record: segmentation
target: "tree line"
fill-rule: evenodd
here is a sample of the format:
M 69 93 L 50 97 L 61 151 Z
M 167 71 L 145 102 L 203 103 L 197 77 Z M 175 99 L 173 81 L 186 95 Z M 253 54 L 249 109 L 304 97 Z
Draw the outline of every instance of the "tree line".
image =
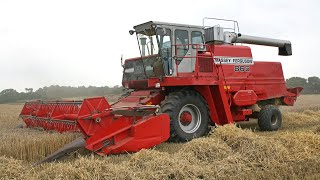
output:
M 52 85 L 52 86 L 40 88 L 34 92 L 32 88 L 25 88 L 26 92 L 20 92 L 20 93 L 13 89 L 6 89 L 0 92 L 0 103 L 8 103 L 25 101 L 37 99 L 50 100 L 58 100 L 63 98 L 84 97 L 118 95 L 122 94 L 123 90 L 122 86 L 117 86 L 111 87 L 107 86 L 101 87 L 91 86 L 87 87 L 83 86 L 76 87 Z M 288 87 L 304 87 L 302 94 L 320 94 L 320 81 L 319 77 L 313 76 L 314 77 L 305 78 L 297 77 L 293 77 L 286 79 L 286 83 Z
M 313 76 L 312 77 L 306 78 L 296 77 L 292 77 L 286 80 L 286 83 L 288 87 L 302 87 L 304 88 L 302 92 L 302 94 L 320 94 L 320 81 L 319 77 Z
M 120 86 L 109 87 L 109 86 L 100 87 L 92 86 L 87 87 L 83 86 L 76 87 L 52 85 L 52 86 L 40 88 L 34 92 L 32 88 L 25 88 L 26 92 L 18 92 L 14 89 L 6 89 L 0 92 L 0 103 L 8 103 L 25 101 L 38 99 L 47 100 L 59 100 L 65 98 L 86 97 L 101 96 L 114 95 L 118 95 L 122 93 L 124 89 Z

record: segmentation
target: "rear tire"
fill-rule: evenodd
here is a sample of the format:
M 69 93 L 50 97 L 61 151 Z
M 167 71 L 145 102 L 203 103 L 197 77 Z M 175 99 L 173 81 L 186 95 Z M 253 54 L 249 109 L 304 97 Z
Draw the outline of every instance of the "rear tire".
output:
M 265 105 L 260 111 L 258 115 L 258 124 L 260 128 L 260 130 L 265 131 L 277 131 L 282 125 L 282 116 L 281 112 L 276 106 L 272 105 Z
M 169 141 L 174 142 L 183 142 L 192 140 L 194 138 L 200 137 L 206 135 L 209 131 L 209 124 L 210 118 L 208 108 L 206 103 L 203 97 L 198 93 L 194 91 L 190 90 L 181 90 L 181 91 L 170 93 L 161 103 L 161 112 L 166 113 L 170 116 L 170 136 Z

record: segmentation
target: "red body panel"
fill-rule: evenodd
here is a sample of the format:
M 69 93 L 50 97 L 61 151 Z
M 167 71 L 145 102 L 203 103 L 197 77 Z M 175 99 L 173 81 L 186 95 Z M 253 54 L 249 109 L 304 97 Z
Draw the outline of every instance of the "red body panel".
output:
M 252 58 L 251 48 L 245 46 L 223 45 L 206 45 L 207 52 L 198 52 L 196 56 L 190 57 L 185 56 L 184 61 L 192 58 L 196 58 L 195 71 L 190 73 L 181 73 L 177 72 L 177 76 L 166 76 L 161 79 L 157 78 L 150 78 L 146 80 L 132 81 L 125 81 L 122 83 L 128 85 L 129 88 L 140 89 L 154 89 L 160 84 L 159 88 L 174 87 L 183 86 L 181 87 L 191 86 L 201 94 L 205 98 L 210 110 L 212 120 L 217 124 L 223 124 L 246 120 L 252 112 L 248 107 L 260 101 L 272 99 L 280 99 L 283 105 L 293 105 L 302 88 L 287 89 L 283 73 L 281 63 L 277 62 L 255 62 L 252 64 L 227 64 L 215 63 L 214 58 L 219 57 Z M 241 71 L 236 70 L 236 66 L 243 66 Z M 133 59 L 138 60 L 139 58 Z
M 251 105 L 256 103 L 258 98 L 257 97 L 256 93 L 252 90 L 240 90 L 234 94 L 232 101 L 235 104 L 233 105 L 240 106 L 246 106 Z
M 256 62 L 252 65 L 244 65 L 249 67 L 249 72 L 235 72 L 234 68 L 235 65 L 214 64 L 213 59 L 216 56 L 241 57 L 252 57 L 250 48 L 245 46 L 219 45 L 221 46 L 212 46 L 213 51 L 213 58 L 211 58 L 211 63 L 215 65 L 212 72 L 200 73 L 199 72 L 185 73 L 183 77 L 165 77 L 162 81 L 157 78 L 150 78 L 148 81 L 148 88 L 154 88 L 156 83 L 160 83 L 160 87 L 188 86 L 217 85 L 220 80 L 224 85 L 228 87 L 230 93 L 235 93 L 240 90 L 251 90 L 255 92 L 258 97 L 257 101 L 261 100 L 270 99 L 278 97 L 282 97 L 295 94 L 288 91 L 285 83 L 281 63 L 277 62 Z M 201 61 L 201 57 L 211 55 L 207 53 L 202 54 L 198 54 L 198 61 Z

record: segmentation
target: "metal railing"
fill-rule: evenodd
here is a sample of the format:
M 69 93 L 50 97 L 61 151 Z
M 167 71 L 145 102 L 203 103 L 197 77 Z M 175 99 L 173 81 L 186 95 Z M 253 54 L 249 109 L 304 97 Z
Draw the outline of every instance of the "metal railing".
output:
M 182 72 L 185 73 L 192 74 L 196 76 L 197 76 L 202 73 L 210 73 L 214 72 L 214 67 L 213 69 L 214 64 L 214 60 L 213 55 L 211 50 L 211 46 L 210 46 L 206 44 L 173 44 L 175 51 L 175 56 L 172 58 L 176 60 L 175 61 L 177 76 L 179 75 L 179 70 L 178 65 L 179 65 L 178 61 L 180 60 L 177 59 L 181 59 L 180 61 L 186 59 L 190 60 L 195 59 L 195 64 L 194 71 L 192 72 Z M 189 56 L 187 53 L 188 51 L 182 56 L 177 55 L 179 54 L 178 51 L 180 46 L 184 47 L 187 46 L 189 50 L 190 47 L 194 49 L 195 53 L 195 55 L 190 54 Z M 211 70 L 207 71 L 200 71 L 202 70 L 200 69 L 205 67 L 201 67 L 201 63 L 200 61 L 204 59 L 209 59 L 212 66 Z M 210 56 L 206 56 L 202 54 L 207 52 L 211 53 L 210 54 Z M 201 55 L 198 53 L 202 52 Z
M 239 25 L 237 21 L 233 20 L 226 19 L 214 18 L 207 17 L 203 18 L 203 22 L 202 20 L 203 26 L 204 28 L 211 27 L 213 27 L 211 26 L 207 26 L 205 23 L 209 20 L 217 21 L 218 22 L 222 21 L 227 22 L 232 22 L 233 24 L 233 26 L 231 27 L 222 27 L 225 29 L 231 30 L 235 33 L 239 33 L 240 32 L 239 27 Z M 220 28 L 220 24 L 215 24 L 217 25 L 212 25 L 215 26 L 219 26 Z

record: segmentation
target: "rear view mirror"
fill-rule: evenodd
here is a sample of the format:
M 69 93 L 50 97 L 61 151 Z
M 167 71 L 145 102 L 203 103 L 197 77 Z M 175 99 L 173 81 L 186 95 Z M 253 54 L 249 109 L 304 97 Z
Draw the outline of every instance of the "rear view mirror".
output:
M 129 33 L 131 35 L 132 35 L 136 32 L 134 30 L 130 30 Z

